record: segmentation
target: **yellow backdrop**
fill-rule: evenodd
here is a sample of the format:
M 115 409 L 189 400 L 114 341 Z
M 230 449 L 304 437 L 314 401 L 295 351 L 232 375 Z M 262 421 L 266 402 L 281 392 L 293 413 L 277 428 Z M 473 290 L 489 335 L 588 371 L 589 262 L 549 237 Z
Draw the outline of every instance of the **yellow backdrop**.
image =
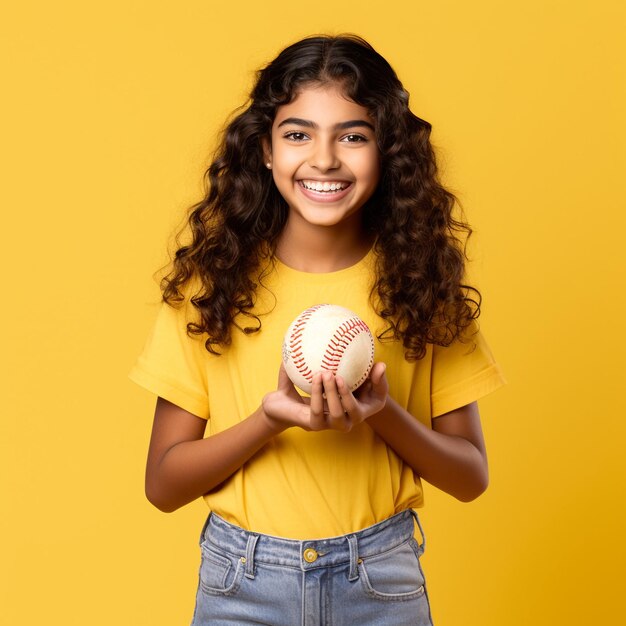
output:
M 472 274 L 485 296 L 483 328 L 510 382 L 481 405 L 493 480 L 486 495 L 467 505 L 429 488 L 423 518 L 429 540 L 425 561 L 436 626 L 542 626 L 622 623 L 624 583 L 624 452 L 625 314 L 624 80 L 626 5 L 621 0 L 423 1 L 373 3 L 319 0 L 315 3 L 112 0 L 101 2 L 27 0 L 4 8 L 0 26 L 2 182 L 2 384 L 0 434 L 0 619 L 7 624 L 170 626 L 190 621 L 198 562 L 196 539 L 206 511 L 199 502 L 171 515 L 161 514 L 143 499 L 143 468 L 154 399 L 125 378 L 144 341 L 159 293 L 150 275 L 166 260 L 165 248 L 187 205 L 198 198 L 209 151 L 226 115 L 244 100 L 255 70 L 286 44 L 314 32 L 359 32 L 391 61 L 409 90 L 414 111 L 432 122 L 446 182 L 457 192 L 475 229 Z

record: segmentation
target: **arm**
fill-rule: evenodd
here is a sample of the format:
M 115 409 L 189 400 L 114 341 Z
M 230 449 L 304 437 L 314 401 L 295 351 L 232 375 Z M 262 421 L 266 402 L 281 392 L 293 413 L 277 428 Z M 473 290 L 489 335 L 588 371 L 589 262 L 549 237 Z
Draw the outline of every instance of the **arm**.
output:
M 387 444 L 425 480 L 442 490 L 465 502 L 475 499 L 486 490 L 488 483 L 488 466 L 477 403 L 475 402 L 433 419 L 433 430 L 428 428 L 412 416 L 392 399 L 388 396 L 388 400 L 383 410 L 368 419 L 368 423 Z
M 267 394 L 259 408 L 252 414 L 227 430 L 203 439 L 207 421 L 160 397 L 157 402 L 147 462 L 145 487 L 148 500 L 162 511 L 173 511 L 214 489 L 238 470 L 274 437 L 285 429 L 296 426 L 306 430 L 334 429 L 348 431 L 356 421 L 361 421 L 368 415 L 363 412 L 351 420 L 345 418 L 343 411 L 336 418 L 326 412 L 323 396 L 326 384 L 335 387 L 332 375 L 326 374 L 324 381 L 320 372 L 314 376 L 311 400 L 301 398 L 281 366 L 276 391 Z M 372 411 L 379 410 L 382 405 L 381 400 Z
M 477 403 L 472 403 L 433 419 L 433 430 L 426 427 L 388 395 L 388 388 L 383 365 L 377 363 L 368 382 L 355 395 L 351 394 L 340 377 L 336 377 L 336 388 L 329 384 L 325 390 L 329 409 L 338 415 L 344 410 L 348 416 L 363 414 L 364 404 L 370 404 L 373 397 L 384 404 L 373 414 L 364 413 L 369 426 L 420 476 L 435 486 L 462 501 L 471 501 L 484 492 L 488 484 L 488 466 Z
M 260 408 L 247 418 L 228 430 L 204 439 L 206 421 L 159 397 L 156 406 L 147 462 L 145 487 L 148 500 L 163 512 L 171 512 L 210 491 L 230 476 L 268 442 L 275 434 Z

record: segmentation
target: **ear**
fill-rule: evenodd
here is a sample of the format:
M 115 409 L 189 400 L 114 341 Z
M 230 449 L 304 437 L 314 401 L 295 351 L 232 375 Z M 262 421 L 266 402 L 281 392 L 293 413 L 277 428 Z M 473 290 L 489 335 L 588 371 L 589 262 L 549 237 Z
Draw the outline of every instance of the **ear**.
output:
M 272 158 L 271 141 L 268 136 L 261 137 L 261 143 L 263 154 L 263 158 L 265 163 L 271 163 Z

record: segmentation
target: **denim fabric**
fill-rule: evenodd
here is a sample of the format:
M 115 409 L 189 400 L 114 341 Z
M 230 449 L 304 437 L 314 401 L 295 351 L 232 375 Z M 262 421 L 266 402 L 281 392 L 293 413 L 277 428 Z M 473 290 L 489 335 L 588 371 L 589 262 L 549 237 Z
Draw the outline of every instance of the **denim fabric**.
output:
M 321 540 L 303 541 L 290 540 L 252 533 L 228 523 L 214 513 L 209 516 L 201 537 L 202 556 L 195 610 L 192 626 L 213 626 L 258 624 L 277 626 L 432 626 L 428 597 L 419 558 L 425 547 L 414 539 L 414 522 L 420 523 L 414 511 L 406 510 L 380 523 L 353 534 Z

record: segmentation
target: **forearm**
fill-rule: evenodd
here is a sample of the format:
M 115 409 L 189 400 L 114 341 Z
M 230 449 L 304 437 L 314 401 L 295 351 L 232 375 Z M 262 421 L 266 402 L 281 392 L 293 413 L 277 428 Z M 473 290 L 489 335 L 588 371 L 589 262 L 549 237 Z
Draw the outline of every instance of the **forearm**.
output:
M 488 468 L 477 411 L 474 404 L 463 409 L 476 411 L 475 421 L 479 424 L 477 434 L 475 425 L 470 437 L 466 438 L 462 436 L 431 430 L 412 416 L 396 402 L 389 397 L 383 410 L 368 419 L 367 423 L 418 475 L 433 485 L 462 501 L 471 501 L 484 492 L 488 483 Z M 448 417 L 436 418 L 443 420 L 442 429 Z M 469 414 L 470 425 L 475 416 Z M 457 416 L 451 416 L 449 420 L 458 419 Z
M 182 441 L 169 448 L 157 462 L 149 463 L 146 479 L 146 493 L 150 501 L 161 510 L 169 512 L 175 510 L 212 490 L 237 471 L 269 441 L 277 434 L 277 430 L 273 429 L 260 407 L 256 412 L 231 428 L 206 438 Z

